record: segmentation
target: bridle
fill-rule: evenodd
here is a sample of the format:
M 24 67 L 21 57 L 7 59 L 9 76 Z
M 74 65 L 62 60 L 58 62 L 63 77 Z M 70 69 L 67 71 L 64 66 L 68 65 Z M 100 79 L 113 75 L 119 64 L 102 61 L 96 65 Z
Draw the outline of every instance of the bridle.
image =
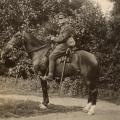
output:
M 51 42 L 49 41 L 47 42 L 43 45 L 39 47 L 32 50 L 28 50 L 29 54 L 30 53 L 36 52 L 42 49 L 50 46 L 51 44 Z M 21 35 L 22 35 L 22 39 L 24 39 L 23 42 L 23 44 L 25 45 L 25 49 L 26 47 L 26 39 L 27 39 L 25 35 L 25 31 L 23 31 Z M 26 50 L 27 50 L 28 49 L 26 49 Z

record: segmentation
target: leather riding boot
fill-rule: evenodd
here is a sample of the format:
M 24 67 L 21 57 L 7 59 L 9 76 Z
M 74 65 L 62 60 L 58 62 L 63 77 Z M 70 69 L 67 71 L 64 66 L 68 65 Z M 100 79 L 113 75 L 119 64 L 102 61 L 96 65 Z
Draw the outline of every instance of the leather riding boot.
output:
M 54 69 L 55 64 L 54 61 L 50 61 L 49 64 L 49 71 L 48 76 L 45 76 L 45 80 L 50 81 L 54 80 L 53 79 L 53 75 Z

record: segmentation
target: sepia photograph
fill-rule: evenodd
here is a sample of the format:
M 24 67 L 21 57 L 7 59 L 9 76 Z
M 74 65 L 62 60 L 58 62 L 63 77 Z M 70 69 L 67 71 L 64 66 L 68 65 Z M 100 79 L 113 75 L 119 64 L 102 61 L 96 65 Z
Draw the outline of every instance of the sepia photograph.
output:
M 0 120 L 102 120 L 120 120 L 120 0 L 0 0 Z

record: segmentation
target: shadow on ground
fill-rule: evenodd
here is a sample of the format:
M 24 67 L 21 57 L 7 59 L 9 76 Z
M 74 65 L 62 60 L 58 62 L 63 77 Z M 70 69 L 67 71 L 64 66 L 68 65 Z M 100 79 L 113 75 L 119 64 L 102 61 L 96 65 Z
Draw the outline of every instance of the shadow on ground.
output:
M 41 109 L 39 106 L 40 103 L 39 102 L 27 101 L 29 100 L 25 101 L 22 100 L 18 101 L 14 101 L 8 100 L 10 101 L 5 101 L 3 104 L 0 100 L 1 105 L 0 103 L 0 117 L 3 118 L 9 118 L 13 117 L 17 118 L 22 117 L 27 117 L 40 115 L 44 115 L 52 113 L 65 113 L 70 112 L 81 111 L 82 109 L 82 107 L 72 106 L 68 106 L 58 105 L 50 104 L 48 107 L 48 109 Z

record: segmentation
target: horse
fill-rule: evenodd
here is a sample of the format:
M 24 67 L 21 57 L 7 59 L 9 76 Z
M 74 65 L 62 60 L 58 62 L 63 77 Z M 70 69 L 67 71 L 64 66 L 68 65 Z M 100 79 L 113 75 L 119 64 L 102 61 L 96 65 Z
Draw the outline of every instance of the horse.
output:
M 88 96 L 88 101 L 87 105 L 83 108 L 83 112 L 84 111 L 91 115 L 95 113 L 95 108 L 97 99 L 98 91 L 99 70 L 99 67 L 98 62 L 94 54 L 91 53 L 84 50 L 76 50 L 71 56 L 71 61 L 70 63 L 66 63 L 65 67 L 64 76 L 65 77 L 73 75 L 77 75 L 76 74 L 79 68 L 79 75 L 81 75 L 88 84 L 88 91 L 89 89 Z M 14 47 L 14 45 L 21 43 L 21 45 L 24 45 L 27 52 L 30 53 L 31 58 L 33 63 L 33 67 L 36 73 L 40 75 L 40 76 L 44 76 L 46 73 L 48 66 L 48 54 L 51 49 L 51 43 L 46 40 L 40 40 L 38 39 L 33 35 L 29 32 L 23 31 L 25 32 L 20 32 L 16 33 L 13 37 L 7 44 L 5 47 L 4 54 L 9 51 Z M 47 107 L 49 103 L 49 98 L 48 94 L 47 81 L 44 80 L 40 78 L 42 88 L 43 96 L 43 100 L 41 104 L 41 108 L 47 108 Z M 63 64 L 64 66 L 63 62 L 59 63 L 56 62 L 55 72 L 54 76 L 61 76 L 62 72 Z M 23 37 L 25 39 L 16 39 L 16 36 L 19 35 Z

